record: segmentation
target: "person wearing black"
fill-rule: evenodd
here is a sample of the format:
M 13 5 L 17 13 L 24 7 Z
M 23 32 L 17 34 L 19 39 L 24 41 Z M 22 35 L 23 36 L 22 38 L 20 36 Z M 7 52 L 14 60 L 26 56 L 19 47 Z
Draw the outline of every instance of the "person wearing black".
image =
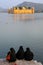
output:
M 16 60 L 16 56 L 14 48 L 10 48 L 10 50 L 7 54 L 6 59 L 8 62 L 15 62 Z
M 14 48 L 10 48 L 10 62 L 15 62 L 16 60 L 16 56 Z
M 22 46 L 21 45 L 17 53 L 16 52 L 16 57 L 19 61 L 20 60 L 24 59 L 24 50 Z
M 26 50 L 24 54 L 24 59 L 28 61 L 31 61 L 33 59 L 34 55 L 30 50 L 29 48 L 26 48 Z

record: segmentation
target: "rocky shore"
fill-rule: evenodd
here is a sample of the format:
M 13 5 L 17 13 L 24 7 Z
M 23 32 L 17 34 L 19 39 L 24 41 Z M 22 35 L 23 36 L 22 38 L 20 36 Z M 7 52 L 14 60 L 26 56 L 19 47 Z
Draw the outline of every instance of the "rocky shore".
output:
M 40 62 L 38 62 L 34 60 L 30 61 L 20 60 L 16 60 L 16 62 L 14 62 L 10 63 L 5 60 L 7 59 L 0 59 L 0 65 L 42 65 L 42 63 Z

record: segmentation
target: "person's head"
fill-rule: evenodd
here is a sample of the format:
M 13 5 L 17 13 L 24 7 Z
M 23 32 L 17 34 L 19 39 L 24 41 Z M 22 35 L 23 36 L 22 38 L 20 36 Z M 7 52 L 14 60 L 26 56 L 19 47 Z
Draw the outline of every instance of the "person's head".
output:
M 25 49 L 28 51 L 30 51 L 30 48 L 28 47 Z
M 14 48 L 10 48 L 11 53 L 12 52 L 15 52 Z
M 23 48 L 23 46 L 20 46 L 20 48 Z
M 23 49 L 23 45 L 22 47 L 21 45 L 19 49 Z

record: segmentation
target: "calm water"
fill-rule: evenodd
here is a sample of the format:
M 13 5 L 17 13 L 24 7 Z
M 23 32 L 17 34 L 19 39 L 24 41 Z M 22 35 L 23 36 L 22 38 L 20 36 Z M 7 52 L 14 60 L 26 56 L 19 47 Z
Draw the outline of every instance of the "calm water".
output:
M 17 51 L 20 45 L 22 45 L 25 51 L 26 49 L 26 47 L 31 47 L 29 48 L 33 51 L 34 55 L 34 58 L 35 60 L 43 62 L 43 13 L 29 14 L 31 15 L 27 14 L 23 15 L 25 14 L 17 15 L 10 14 L 0 13 L 0 58 L 4 58 L 6 55 L 10 48 L 10 47 L 14 47 L 17 53 Z

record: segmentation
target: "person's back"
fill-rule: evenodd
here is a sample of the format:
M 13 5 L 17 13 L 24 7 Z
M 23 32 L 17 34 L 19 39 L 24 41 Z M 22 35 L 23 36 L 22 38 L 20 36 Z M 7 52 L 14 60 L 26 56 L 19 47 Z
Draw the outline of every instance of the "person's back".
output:
M 10 57 L 10 62 L 12 62 L 16 61 L 16 57 L 15 50 L 12 48 L 10 48 L 10 53 L 11 59 Z
M 17 59 L 21 60 L 24 59 L 24 51 L 22 46 L 21 45 L 17 53 L 16 54 Z
M 31 49 L 27 48 L 24 54 L 24 58 L 25 60 L 30 61 L 32 60 L 34 55 L 33 54 L 30 50 Z

